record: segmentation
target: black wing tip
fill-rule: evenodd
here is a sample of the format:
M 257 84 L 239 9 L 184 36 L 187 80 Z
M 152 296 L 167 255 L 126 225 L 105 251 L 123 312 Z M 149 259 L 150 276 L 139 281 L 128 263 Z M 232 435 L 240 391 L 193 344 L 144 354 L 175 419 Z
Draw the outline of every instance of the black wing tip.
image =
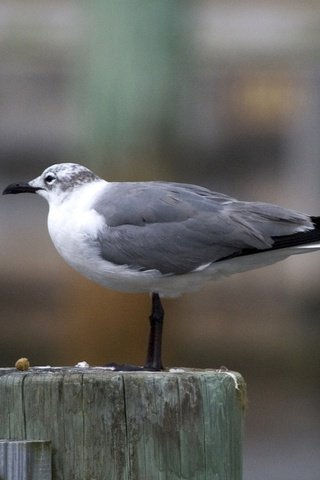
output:
M 311 216 L 310 219 L 317 230 L 319 228 L 320 230 L 320 217 L 318 216 Z

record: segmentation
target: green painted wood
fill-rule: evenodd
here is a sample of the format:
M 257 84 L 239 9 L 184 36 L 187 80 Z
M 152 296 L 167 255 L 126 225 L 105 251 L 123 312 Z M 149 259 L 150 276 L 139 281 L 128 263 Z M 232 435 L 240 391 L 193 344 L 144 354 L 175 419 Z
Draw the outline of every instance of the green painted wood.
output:
M 28 441 L 24 440 L 20 441 L 16 441 L 0 440 L 0 480 L 52 480 L 51 455 L 51 447 L 50 442 L 38 441 Z
M 114 372 L 101 368 L 62 368 L 46 369 L 32 368 L 24 372 L 13 369 L 0 369 L 0 438 L 20 440 L 46 440 L 52 443 L 53 459 L 52 480 L 81 480 L 85 479 L 106 480 L 240 480 L 242 476 L 242 433 L 245 398 L 245 385 L 240 375 L 232 372 L 209 370 L 180 370 L 168 372 Z

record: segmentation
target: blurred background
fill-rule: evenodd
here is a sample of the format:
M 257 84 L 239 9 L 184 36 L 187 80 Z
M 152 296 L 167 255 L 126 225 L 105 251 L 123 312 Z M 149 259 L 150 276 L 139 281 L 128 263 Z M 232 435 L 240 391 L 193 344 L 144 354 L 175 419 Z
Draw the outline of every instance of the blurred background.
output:
M 99 0 L 84 1 L 64 0 L 2 0 L 0 4 L 0 186 L 38 176 L 45 167 L 58 162 L 81 162 L 108 180 L 165 180 L 197 183 L 242 199 L 265 201 L 320 215 L 320 1 L 279 1 Z M 241 372 L 248 384 L 249 400 L 246 422 L 244 480 L 318 480 L 320 468 L 319 361 L 320 321 L 320 254 L 310 254 L 205 286 L 201 292 L 165 301 L 164 361 L 166 365 L 205 368 L 225 366 Z M 33 365 L 73 365 L 82 360 L 99 365 L 113 361 L 143 364 L 147 342 L 150 301 L 148 295 L 119 294 L 94 285 L 69 268 L 53 249 L 46 228 L 47 204 L 37 196 L 4 196 L 0 203 L 1 270 L 0 275 L 1 319 L 0 366 L 13 366 L 18 357 L 27 356 Z

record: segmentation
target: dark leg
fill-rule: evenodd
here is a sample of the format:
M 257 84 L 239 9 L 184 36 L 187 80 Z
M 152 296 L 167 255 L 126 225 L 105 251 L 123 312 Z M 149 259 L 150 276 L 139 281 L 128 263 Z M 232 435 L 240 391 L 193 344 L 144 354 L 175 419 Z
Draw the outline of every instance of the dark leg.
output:
M 148 349 L 146 361 L 144 369 L 157 370 L 155 371 L 163 370 L 161 355 L 162 337 L 163 321 L 164 315 L 164 311 L 161 303 L 160 298 L 158 293 L 152 293 L 152 311 L 150 317 L 150 331 Z
M 152 293 L 152 311 L 149 318 L 150 322 L 150 329 L 148 349 L 146 362 L 144 367 L 132 365 L 111 363 L 104 365 L 116 371 L 141 371 L 145 370 L 156 371 L 164 370 L 162 363 L 161 355 L 162 335 L 164 312 L 158 293 Z

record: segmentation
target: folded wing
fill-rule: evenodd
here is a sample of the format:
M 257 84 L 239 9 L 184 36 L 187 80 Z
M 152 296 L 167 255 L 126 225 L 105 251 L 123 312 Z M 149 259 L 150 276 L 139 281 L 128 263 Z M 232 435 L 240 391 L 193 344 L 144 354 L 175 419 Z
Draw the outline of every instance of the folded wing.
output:
M 315 220 L 307 215 L 270 204 L 255 202 L 241 202 L 225 195 L 215 193 L 203 188 L 190 185 L 156 182 L 122 183 L 109 184 L 92 207 L 105 219 L 105 225 L 98 238 L 101 255 L 104 259 L 119 265 L 126 265 L 139 270 L 157 270 L 164 274 L 182 274 L 198 269 L 205 265 L 216 262 L 226 258 L 294 245 L 319 240 L 320 236 Z

